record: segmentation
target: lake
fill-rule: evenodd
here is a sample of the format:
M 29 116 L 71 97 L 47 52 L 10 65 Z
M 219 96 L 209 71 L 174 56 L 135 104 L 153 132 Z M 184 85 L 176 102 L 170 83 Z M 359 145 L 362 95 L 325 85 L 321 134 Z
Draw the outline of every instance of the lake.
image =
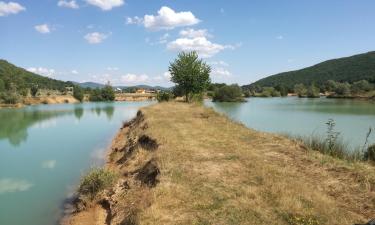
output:
M 119 103 L 92 103 L 31 106 L 19 109 L 0 109 L 0 225 L 50 225 L 56 223 L 62 212 L 62 205 L 65 199 L 75 191 L 81 175 L 91 167 L 103 165 L 105 158 L 105 151 L 115 134 L 121 126 L 123 121 L 128 120 L 135 116 L 137 111 L 140 107 L 152 104 L 152 102 L 134 102 L 128 103 L 123 102 Z
M 285 134 L 306 136 L 313 135 L 325 135 L 327 128 L 325 123 L 331 118 L 335 120 L 336 124 L 335 130 L 340 133 L 340 137 L 353 148 L 364 145 L 366 135 L 370 126 L 375 128 L 375 102 L 364 101 L 360 100 L 338 99 L 333 99 L 321 98 L 313 99 L 293 97 L 285 97 L 283 98 L 248 98 L 246 103 L 219 103 L 208 101 L 204 102 L 206 106 L 212 107 L 217 111 L 224 113 L 233 119 L 242 123 L 248 127 L 261 131 Z M 370 142 L 375 143 L 375 133 L 373 132 L 370 138 Z

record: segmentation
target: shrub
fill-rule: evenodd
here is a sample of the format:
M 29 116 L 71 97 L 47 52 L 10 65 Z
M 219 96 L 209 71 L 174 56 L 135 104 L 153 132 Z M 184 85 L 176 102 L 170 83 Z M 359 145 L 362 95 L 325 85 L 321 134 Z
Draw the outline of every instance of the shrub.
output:
M 312 84 L 307 90 L 307 97 L 312 98 L 319 98 L 320 96 L 320 92 L 319 88 L 318 88 L 314 85 Z
M 350 84 L 346 82 L 347 83 L 337 83 L 337 85 L 334 91 L 337 95 L 343 96 L 347 96 L 350 95 Z
M 82 88 L 78 86 L 75 86 L 73 90 L 73 97 L 75 98 L 81 102 L 83 101 L 84 95 Z
M 173 98 L 173 94 L 170 92 L 164 91 L 160 91 L 159 93 L 158 91 L 156 98 L 158 102 L 168 101 L 172 99 Z
M 303 97 L 306 96 L 307 92 L 307 90 L 304 84 L 296 84 L 294 87 L 294 91 L 299 97 Z
M 2 100 L 5 104 L 16 104 L 20 101 L 20 97 L 19 94 L 14 91 L 9 91 L 5 92 L 0 96 Z
M 372 86 L 369 82 L 365 80 L 360 80 L 362 81 L 355 82 L 352 84 L 351 89 L 352 93 L 358 93 L 356 94 L 360 93 L 367 92 L 372 90 Z
M 368 147 L 366 152 L 364 154 L 364 159 L 366 160 L 375 161 L 375 144 L 372 145 Z
M 213 101 L 226 102 L 239 102 L 244 101 L 242 94 L 242 89 L 236 84 L 232 84 L 234 85 L 226 85 L 219 88 L 214 92 Z
M 78 189 L 78 193 L 81 197 L 86 198 L 87 198 L 92 201 L 93 200 L 104 190 L 112 186 L 118 177 L 112 172 L 106 169 L 102 168 L 93 168 L 91 171 L 82 178 Z
M 36 85 L 32 85 L 30 89 L 31 94 L 34 98 L 36 96 L 39 90 L 38 86 Z

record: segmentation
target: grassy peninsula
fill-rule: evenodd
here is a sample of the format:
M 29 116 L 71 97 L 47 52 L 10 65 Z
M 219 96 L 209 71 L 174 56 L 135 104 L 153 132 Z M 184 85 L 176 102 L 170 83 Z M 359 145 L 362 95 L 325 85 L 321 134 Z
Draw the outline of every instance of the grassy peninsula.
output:
M 172 102 L 164 102 L 141 109 L 132 121 L 125 123 L 115 138 L 109 151 L 106 169 L 117 178 L 109 187 L 97 192 L 91 203 L 87 202 L 87 194 L 81 193 L 76 204 L 82 207 L 62 224 L 227 224 L 269 224 L 292 225 L 344 224 L 365 223 L 375 214 L 375 181 L 374 166 L 366 162 L 350 162 L 309 150 L 305 146 L 284 137 L 252 130 L 200 105 Z

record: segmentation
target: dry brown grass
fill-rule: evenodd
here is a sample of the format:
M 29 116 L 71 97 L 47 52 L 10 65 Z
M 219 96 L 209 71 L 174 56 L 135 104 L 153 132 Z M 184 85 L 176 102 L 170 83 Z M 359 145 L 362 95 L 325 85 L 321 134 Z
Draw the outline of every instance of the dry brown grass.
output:
M 374 167 L 365 163 L 351 163 L 315 152 L 307 151 L 297 143 L 283 137 L 259 132 L 247 128 L 211 110 L 198 105 L 179 103 L 161 103 L 142 109 L 143 117 L 121 130 L 113 143 L 109 166 L 124 175 L 119 184 L 126 182 L 127 188 L 114 187 L 110 199 L 113 218 L 109 224 L 213 224 L 217 225 L 238 224 L 318 225 L 323 224 L 352 224 L 366 221 L 375 216 L 375 178 Z M 156 186 L 151 187 L 140 184 L 135 178 L 143 166 L 151 160 L 158 166 L 160 172 Z M 121 150 L 127 143 L 136 141 L 141 135 L 147 135 L 157 141 L 158 146 L 156 150 L 146 150 L 138 145 L 130 155 L 127 150 Z

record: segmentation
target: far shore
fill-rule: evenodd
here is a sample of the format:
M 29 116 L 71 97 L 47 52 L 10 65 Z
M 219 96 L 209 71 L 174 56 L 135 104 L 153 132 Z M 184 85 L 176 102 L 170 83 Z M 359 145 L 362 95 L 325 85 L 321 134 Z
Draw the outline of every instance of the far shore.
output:
M 0 102 L 0 108 L 20 108 L 31 105 L 52 104 L 75 104 L 80 102 L 71 95 L 50 95 L 52 96 L 34 97 L 27 97 L 23 99 L 22 98 L 22 102 L 15 104 L 1 104 Z M 116 93 L 115 96 L 115 101 L 144 101 L 155 100 L 156 98 L 156 94 L 152 93 L 146 93 L 142 94 L 134 93 Z M 84 102 L 89 102 L 87 97 L 85 97 Z

